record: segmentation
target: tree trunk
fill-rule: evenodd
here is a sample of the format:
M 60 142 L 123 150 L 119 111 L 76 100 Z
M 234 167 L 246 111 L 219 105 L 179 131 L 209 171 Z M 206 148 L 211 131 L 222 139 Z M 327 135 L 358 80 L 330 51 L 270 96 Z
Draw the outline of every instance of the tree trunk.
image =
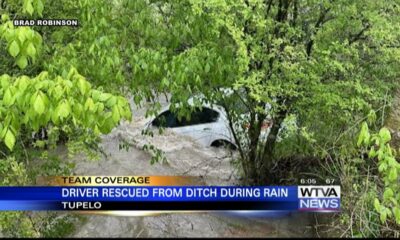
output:
M 266 142 L 264 146 L 264 149 L 262 154 L 260 158 L 261 163 L 259 169 L 259 180 L 258 178 L 259 183 L 264 185 L 268 183 L 268 177 L 271 173 L 271 171 L 269 171 L 271 168 L 274 161 L 274 151 L 278 133 L 281 125 L 282 121 L 278 121 L 280 122 L 274 122 L 271 129 Z

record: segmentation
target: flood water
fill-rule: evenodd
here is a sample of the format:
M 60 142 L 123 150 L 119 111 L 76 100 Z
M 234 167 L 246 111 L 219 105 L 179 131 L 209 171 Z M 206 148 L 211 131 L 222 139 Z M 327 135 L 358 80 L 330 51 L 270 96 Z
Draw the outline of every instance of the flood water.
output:
M 229 150 L 200 146 L 187 137 L 179 136 L 167 130 L 161 135 L 157 133 L 152 137 L 142 135 L 141 131 L 147 120 L 144 117 L 145 108 L 133 108 L 134 118 L 132 122 L 123 124 L 102 138 L 102 147 L 106 155 L 98 161 L 85 160 L 81 155 L 70 160 L 76 164 L 73 174 L 80 175 L 179 175 L 196 176 L 199 180 L 199 185 L 234 185 L 240 183 L 240 176 L 232 161 L 237 155 Z M 313 219 L 311 214 L 287 213 L 283 212 L 251 214 L 245 212 L 205 213 L 172 213 L 156 215 L 134 216 L 87 215 L 87 221 L 78 227 L 71 237 L 221 237 L 313 237 Z M 142 150 L 143 145 L 149 143 L 162 150 L 167 158 L 167 162 L 150 165 L 151 155 Z M 125 140 L 132 146 L 127 150 L 118 148 L 121 140 Z

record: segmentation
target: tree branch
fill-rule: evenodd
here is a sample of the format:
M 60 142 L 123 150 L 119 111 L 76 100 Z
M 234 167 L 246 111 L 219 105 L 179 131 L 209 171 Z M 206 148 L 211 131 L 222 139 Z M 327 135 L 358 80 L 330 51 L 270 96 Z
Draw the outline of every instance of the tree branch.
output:
M 358 33 L 354 35 L 350 35 L 349 40 L 349 45 L 350 45 L 359 40 L 365 39 L 365 37 L 362 37 L 366 30 L 367 31 L 371 26 L 367 21 L 366 24 L 365 23 L 363 29 Z
M 320 15 L 316 23 L 313 31 L 310 36 L 310 39 L 306 45 L 306 51 L 308 59 L 311 55 L 312 49 L 314 42 L 314 41 L 312 38 L 317 32 L 321 26 L 329 20 L 334 18 L 326 18 L 327 13 L 329 12 L 331 8 L 327 8 L 327 9 L 322 10 Z

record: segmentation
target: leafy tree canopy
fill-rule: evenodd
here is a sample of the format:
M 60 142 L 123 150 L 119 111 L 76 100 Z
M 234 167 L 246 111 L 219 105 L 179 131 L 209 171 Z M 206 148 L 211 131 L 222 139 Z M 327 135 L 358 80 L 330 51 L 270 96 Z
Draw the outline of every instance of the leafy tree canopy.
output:
M 21 11 L 20 4 L 8 4 L 5 8 L 16 16 L 27 14 L 35 17 L 80 19 L 80 28 L 66 28 L 34 27 L 30 29 L 17 28 L 6 32 L 18 31 L 27 32 L 26 46 L 21 39 L 4 36 L 8 54 L 2 57 L 16 60 L 2 66 L 18 72 L 20 68 L 38 72 L 44 69 L 53 75 L 65 75 L 72 65 L 95 86 L 101 86 L 113 92 L 122 92 L 133 95 L 136 105 L 144 99 L 152 99 L 161 92 L 171 94 L 171 101 L 185 105 L 189 97 L 200 93 L 208 99 L 225 106 L 232 122 L 238 121 L 237 101 L 241 101 L 250 115 L 250 129 L 236 136 L 243 135 L 250 141 L 249 147 L 240 146 L 241 157 L 245 159 L 243 167 L 246 174 L 258 178 L 265 174 L 268 163 L 273 161 L 274 155 L 289 156 L 295 154 L 309 156 L 351 152 L 348 141 L 354 134 L 351 128 L 366 116 L 373 120 L 390 97 L 392 89 L 398 84 L 399 68 L 399 4 L 397 0 L 384 1 L 340 1 L 242 0 L 226 1 L 222 0 L 206 1 L 129 1 L 79 0 L 76 4 L 69 1 L 47 1 L 43 10 L 39 2 L 25 0 Z M 267 142 L 260 147 L 258 143 L 262 122 L 267 118 L 271 118 L 274 124 Z M 229 88 L 235 90 L 233 96 L 228 98 L 221 93 L 220 88 Z M 37 32 L 44 40 L 41 48 Z M 265 106 L 271 106 L 269 114 L 265 114 Z M 25 61 L 32 62 L 32 66 L 26 67 Z M 37 53 L 42 57 L 35 63 Z M 183 107 L 179 113 L 188 114 Z M 32 2 L 33 9 L 27 2 Z

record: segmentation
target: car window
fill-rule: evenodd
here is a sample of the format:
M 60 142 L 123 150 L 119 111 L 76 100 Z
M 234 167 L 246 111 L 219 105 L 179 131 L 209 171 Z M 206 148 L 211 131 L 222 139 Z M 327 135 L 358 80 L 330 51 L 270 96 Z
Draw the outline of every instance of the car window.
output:
M 201 109 L 197 109 L 191 113 L 191 117 L 190 120 L 182 119 L 182 123 L 183 121 L 185 125 L 193 125 L 209 123 L 218 121 L 219 113 L 211 109 L 204 107 L 200 110 Z
M 176 115 L 169 110 L 167 110 L 161 114 L 153 120 L 152 125 L 158 127 L 168 127 L 170 128 L 177 127 L 178 123 L 178 119 L 177 119 Z
M 170 128 L 187 126 L 214 122 L 218 121 L 219 113 L 211 109 L 203 107 L 205 108 L 199 109 L 195 109 L 191 114 L 189 119 L 182 117 L 180 121 L 179 120 L 177 116 L 172 112 L 168 110 L 159 115 L 156 119 L 153 120 L 152 125 L 158 127 L 165 127 Z

